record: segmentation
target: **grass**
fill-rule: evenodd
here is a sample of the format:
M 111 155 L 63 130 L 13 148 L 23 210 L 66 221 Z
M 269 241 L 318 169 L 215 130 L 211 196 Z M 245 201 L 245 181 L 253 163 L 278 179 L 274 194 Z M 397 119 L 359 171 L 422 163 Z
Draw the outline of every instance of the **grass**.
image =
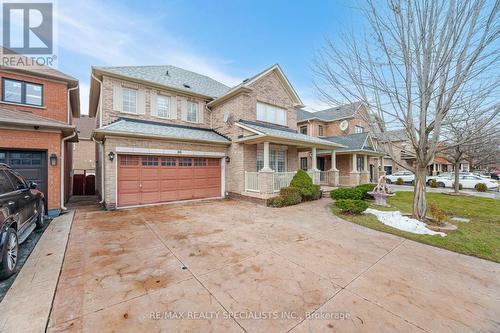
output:
M 481 258 L 493 261 L 500 262 L 500 202 L 493 199 L 469 196 L 453 196 L 441 193 L 427 193 L 427 199 L 428 203 L 434 202 L 451 216 L 465 217 L 470 219 L 469 223 L 450 221 L 459 228 L 455 231 L 451 232 L 445 238 L 438 235 L 418 235 L 387 226 L 377 220 L 374 215 L 350 215 L 342 214 L 333 204 L 331 209 L 333 213 L 348 221 L 373 229 L 393 234 L 422 243 Z M 398 210 L 404 213 L 411 213 L 413 192 L 397 192 L 395 196 L 389 198 L 388 202 L 391 207 L 385 208 L 371 205 L 374 209 L 385 210 Z

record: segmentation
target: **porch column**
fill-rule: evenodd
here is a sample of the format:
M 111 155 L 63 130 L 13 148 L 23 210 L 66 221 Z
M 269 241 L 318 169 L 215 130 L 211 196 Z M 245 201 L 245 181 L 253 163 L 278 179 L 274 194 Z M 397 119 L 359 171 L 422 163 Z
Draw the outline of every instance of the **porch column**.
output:
M 329 179 L 329 185 L 334 186 L 338 186 L 339 184 L 339 171 L 336 167 L 336 151 L 334 150 L 332 150 L 331 155 L 331 166 L 330 173 L 331 171 L 331 176 Z
M 270 167 L 270 146 L 269 142 L 264 142 L 263 147 L 264 145 L 264 149 L 263 154 L 264 154 L 263 167 L 261 170 L 261 171 L 268 172 L 273 170 Z
M 312 170 L 315 171 L 317 170 L 317 152 L 316 147 L 312 147 Z
M 336 151 L 334 150 L 332 150 L 331 155 L 331 170 L 334 171 L 338 171 L 338 169 L 336 167 Z
M 368 155 L 363 155 L 363 168 L 361 172 L 360 173 L 360 183 L 363 184 L 368 183 L 369 181 L 368 161 Z
M 364 166 L 363 170 L 366 172 L 368 172 L 368 155 L 364 155 Z
M 349 186 L 354 186 L 359 185 L 360 181 L 360 172 L 357 171 L 357 156 L 358 155 L 354 154 L 352 156 L 352 162 L 351 171 L 349 177 Z
M 356 154 L 352 154 L 352 166 L 351 171 L 353 172 L 357 172 L 357 156 Z

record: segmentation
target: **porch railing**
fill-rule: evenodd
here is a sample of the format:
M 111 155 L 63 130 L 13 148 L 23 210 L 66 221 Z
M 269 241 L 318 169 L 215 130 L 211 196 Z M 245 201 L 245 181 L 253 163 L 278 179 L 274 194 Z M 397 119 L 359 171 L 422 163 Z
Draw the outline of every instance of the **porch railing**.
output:
M 256 192 L 260 192 L 259 173 L 257 172 L 249 172 L 245 171 L 245 191 Z
M 297 172 L 275 172 L 273 175 L 273 191 L 275 192 L 279 192 L 281 188 L 289 186 L 292 179 L 296 173 Z
M 326 185 L 333 184 L 334 182 L 334 178 L 333 180 L 334 174 L 332 171 L 320 171 L 319 175 L 320 185 Z

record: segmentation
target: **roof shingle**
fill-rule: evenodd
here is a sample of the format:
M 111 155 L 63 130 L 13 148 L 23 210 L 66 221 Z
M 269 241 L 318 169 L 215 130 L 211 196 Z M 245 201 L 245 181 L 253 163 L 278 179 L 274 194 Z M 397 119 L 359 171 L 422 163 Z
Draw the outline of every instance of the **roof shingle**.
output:
M 361 102 L 354 102 L 356 103 L 347 104 L 335 107 L 320 111 L 315 112 L 311 112 L 304 110 L 299 110 L 297 117 L 297 121 L 304 121 L 310 119 L 315 119 L 315 118 L 326 121 L 332 121 L 345 118 L 352 117 L 355 113 L 361 104 Z

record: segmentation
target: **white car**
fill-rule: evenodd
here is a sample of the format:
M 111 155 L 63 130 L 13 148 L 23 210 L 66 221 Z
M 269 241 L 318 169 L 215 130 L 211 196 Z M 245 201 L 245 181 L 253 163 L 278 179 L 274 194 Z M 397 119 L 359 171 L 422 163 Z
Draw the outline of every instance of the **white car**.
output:
M 455 175 L 455 173 L 453 172 L 443 172 L 438 175 L 432 176 L 427 176 L 426 178 L 426 182 L 430 187 L 430 183 L 432 179 L 445 178 L 450 178 L 454 179 Z M 468 172 L 459 172 L 459 176 L 470 175 L 472 174 Z
M 475 189 L 476 185 L 481 183 L 485 184 L 488 190 L 493 190 L 498 189 L 499 185 L 495 182 L 475 175 L 470 174 L 468 175 L 459 175 L 459 182 L 464 189 Z M 439 187 L 453 187 L 454 182 L 455 180 L 454 175 L 450 177 L 437 177 L 436 180 Z
M 413 173 L 409 171 L 399 171 L 393 174 L 385 176 L 387 184 L 395 183 L 396 182 L 398 178 L 400 178 L 406 183 L 413 183 L 415 179 L 415 177 Z

